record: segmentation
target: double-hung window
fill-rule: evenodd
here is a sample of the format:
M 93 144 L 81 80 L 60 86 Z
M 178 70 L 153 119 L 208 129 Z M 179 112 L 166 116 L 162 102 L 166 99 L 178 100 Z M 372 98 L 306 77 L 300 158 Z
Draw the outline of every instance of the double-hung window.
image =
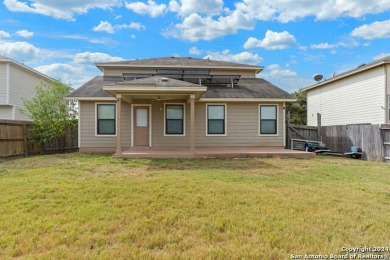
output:
M 260 105 L 260 113 L 259 111 L 260 117 L 260 135 L 276 135 L 277 133 L 277 105 Z
M 97 104 L 97 135 L 115 135 L 116 133 L 116 109 L 115 104 Z
M 165 108 L 165 134 L 168 135 L 184 135 L 184 105 L 182 104 L 167 104 Z
M 209 104 L 211 105 L 207 105 L 207 135 L 226 135 L 226 128 L 225 130 L 226 122 L 226 106 L 224 105 L 216 105 L 218 104 L 213 105 Z

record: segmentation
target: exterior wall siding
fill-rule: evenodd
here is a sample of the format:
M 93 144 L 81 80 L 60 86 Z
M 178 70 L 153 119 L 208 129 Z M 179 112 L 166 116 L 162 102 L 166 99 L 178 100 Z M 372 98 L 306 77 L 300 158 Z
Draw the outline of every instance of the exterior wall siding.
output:
M 13 107 L 11 106 L 1 106 L 0 104 L 0 119 L 3 119 L 12 120 L 13 114 Z
M 384 85 L 385 75 L 383 67 L 375 68 L 329 84 L 325 86 L 319 87 L 308 91 L 307 104 L 308 109 L 307 114 L 307 121 L 309 126 L 317 126 L 317 113 L 322 113 L 322 126 L 333 125 L 340 125 L 365 123 L 380 124 L 384 123 L 385 113 L 385 92 Z
M 11 64 L 9 68 L 10 72 L 10 94 L 9 99 L 10 97 L 9 103 L 15 106 L 15 116 L 14 120 L 31 120 L 18 110 L 24 108 L 23 103 L 23 98 L 28 99 L 34 96 L 36 92 L 35 91 L 36 86 L 40 84 L 43 80 L 43 78 L 34 75 L 26 70 L 20 68 Z
M 387 81 L 386 83 L 387 95 L 386 99 L 387 103 L 387 123 L 390 123 L 390 65 L 386 65 L 386 77 Z
M 7 64 L 0 64 L 0 104 L 7 104 Z
M 278 136 L 259 136 L 259 115 L 258 113 L 259 103 L 227 103 L 227 136 L 206 136 L 206 103 L 198 102 L 195 105 L 195 145 L 199 147 L 202 146 L 272 146 L 281 147 L 284 143 L 283 103 L 278 103 Z M 152 104 L 152 147 L 189 147 L 190 143 L 190 109 L 189 104 L 185 104 L 185 136 L 164 136 L 164 102 L 142 102 L 134 104 Z M 90 102 L 82 101 L 80 104 L 81 115 L 80 134 L 80 147 L 84 149 L 89 148 L 111 148 L 115 152 L 116 142 L 116 137 L 99 137 L 95 136 L 96 119 L 95 114 L 95 102 Z M 121 136 L 123 149 L 128 149 L 131 145 L 131 105 L 123 101 L 122 106 L 122 129 Z M 166 102 L 167 103 L 185 103 L 184 101 Z
M 81 101 L 79 103 L 80 111 L 80 147 L 95 148 L 112 148 L 113 151 L 115 151 L 116 145 L 116 136 L 96 136 L 96 109 L 95 102 Z M 121 135 L 122 139 L 122 146 L 126 148 L 130 147 L 130 132 L 131 126 L 129 118 L 130 118 L 130 107 L 128 103 L 122 103 L 122 109 L 121 113 L 122 121 Z M 96 102 L 99 103 L 109 103 L 115 104 L 115 102 Z

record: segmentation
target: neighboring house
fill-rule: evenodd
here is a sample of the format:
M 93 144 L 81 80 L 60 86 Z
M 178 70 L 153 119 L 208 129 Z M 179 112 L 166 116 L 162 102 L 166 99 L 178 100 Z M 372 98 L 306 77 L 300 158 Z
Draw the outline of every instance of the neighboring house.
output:
M 368 64 L 364 64 L 354 69 L 338 75 L 324 81 L 308 87 L 304 89 L 307 93 L 307 124 L 310 126 L 317 126 L 317 113 L 321 113 L 321 123 L 323 126 L 334 125 L 359 124 L 365 123 L 378 124 L 383 124 L 390 123 L 390 55 L 384 58 Z
M 9 58 L 0 55 L 0 119 L 17 120 L 32 120 L 20 112 L 20 109 L 24 109 L 23 99 L 28 99 L 34 96 L 36 92 L 36 86 L 43 82 L 51 82 L 53 79 L 23 64 Z
M 104 63 L 95 64 L 103 72 L 103 76 L 97 76 L 70 94 L 67 99 L 78 99 L 79 115 L 79 147 L 81 152 L 114 152 L 118 154 L 131 147 L 186 147 L 193 151 L 195 147 L 249 146 L 256 147 L 260 146 L 285 147 L 285 102 L 296 101 L 291 95 L 261 78 L 256 78 L 256 74 L 262 71 L 263 67 L 204 59 L 169 57 Z

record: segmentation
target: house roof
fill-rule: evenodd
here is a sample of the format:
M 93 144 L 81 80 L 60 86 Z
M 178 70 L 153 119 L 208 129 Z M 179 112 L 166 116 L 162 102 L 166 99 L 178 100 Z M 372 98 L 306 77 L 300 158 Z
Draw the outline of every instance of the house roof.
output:
M 204 59 L 188 57 L 160 57 L 162 58 L 157 58 L 141 59 L 111 62 L 100 63 L 96 63 L 96 66 L 100 69 L 107 67 L 136 67 L 159 68 L 199 68 L 203 69 L 207 68 L 214 68 L 237 69 L 237 68 L 244 69 L 255 70 L 257 73 L 264 69 L 262 66 L 258 66 L 231 62 L 219 61 L 208 59 Z
M 2 62 L 7 63 L 11 63 L 28 71 L 42 78 L 44 78 L 49 81 L 55 81 L 54 79 L 32 68 L 25 65 L 24 64 L 10 58 L 0 55 L 0 63 Z
M 338 80 L 357 74 L 368 70 L 374 68 L 381 66 L 385 64 L 390 64 L 390 56 L 387 56 L 383 58 L 372 62 L 367 64 L 363 64 L 354 69 L 344 72 L 333 77 L 323 81 L 307 87 L 302 90 L 307 91 L 318 87 L 323 86 Z
M 292 95 L 261 78 L 241 78 L 238 84 L 232 88 L 225 85 L 213 85 L 207 86 L 207 91 L 203 94 L 202 98 L 215 99 L 269 99 L 292 100 L 296 99 Z M 116 83 L 113 81 L 104 80 L 103 76 L 97 76 L 86 83 L 67 96 L 70 98 L 86 98 L 90 99 L 97 98 L 109 98 L 113 96 L 103 90 L 103 86 L 117 86 L 121 85 L 125 86 L 138 85 L 156 85 L 156 81 L 161 80 L 161 77 L 155 77 L 140 79 L 135 81 L 129 82 Z M 171 82 L 167 86 L 186 87 L 199 87 L 200 85 L 172 79 L 167 82 Z

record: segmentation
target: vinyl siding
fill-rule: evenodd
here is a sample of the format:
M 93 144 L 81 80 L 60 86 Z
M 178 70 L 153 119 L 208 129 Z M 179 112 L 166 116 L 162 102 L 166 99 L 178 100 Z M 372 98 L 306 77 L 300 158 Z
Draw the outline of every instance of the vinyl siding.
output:
M 122 76 L 123 73 L 148 73 L 152 74 L 156 73 L 156 69 L 141 69 L 143 68 L 138 69 L 134 68 L 135 69 L 127 68 L 105 68 L 104 71 L 104 76 Z M 213 69 L 215 70 L 211 70 L 211 74 L 218 75 L 241 75 L 242 77 L 251 78 L 255 78 L 256 74 L 252 71 L 244 70 L 225 70 L 219 69 L 221 70 Z
M 115 151 L 116 143 L 116 136 L 96 136 L 96 119 L 95 102 L 81 101 L 83 102 L 79 102 L 80 112 L 80 147 L 95 148 L 113 148 Z M 130 142 L 131 138 L 130 133 L 131 126 L 129 118 L 130 118 L 130 105 L 127 103 L 122 103 L 122 112 L 121 110 L 122 126 L 121 130 L 122 146 L 126 148 L 130 147 Z M 111 103 L 109 102 L 97 102 L 100 103 Z
M 227 136 L 206 136 L 206 103 L 195 103 L 195 146 L 283 146 L 283 104 L 279 102 L 278 119 L 278 136 L 259 136 L 259 132 L 258 103 L 227 103 Z M 158 147 L 165 146 L 188 147 L 190 144 L 190 109 L 189 104 L 185 104 L 185 136 L 164 136 L 164 102 L 142 102 L 142 104 L 152 104 L 152 147 Z M 116 137 L 95 137 L 95 102 L 83 102 L 80 103 L 81 110 L 80 137 L 80 147 L 91 148 L 111 148 L 114 150 L 116 146 Z M 122 147 L 125 149 L 130 147 L 131 137 L 131 120 L 130 113 L 131 109 L 129 104 L 124 102 L 122 105 L 122 130 L 121 134 L 122 140 Z M 168 103 L 183 103 L 182 100 L 177 102 L 165 102 Z
M 29 99 L 35 95 L 35 90 L 36 86 L 40 84 L 43 80 L 43 78 L 36 76 L 30 72 L 14 65 L 10 64 L 9 70 L 10 74 L 10 97 L 9 103 L 15 106 L 15 120 L 31 120 L 27 116 L 23 115 L 19 110 L 24 108 L 23 103 L 23 99 Z
M 307 104 L 308 109 L 307 120 L 309 126 L 317 126 L 317 113 L 322 113 L 322 126 L 333 125 L 340 125 L 366 123 L 379 124 L 384 123 L 385 114 L 385 110 L 380 107 L 385 107 L 385 88 L 384 84 L 385 76 L 383 66 L 381 66 L 328 84 L 308 91 Z
M 13 107 L 9 106 L 1 106 L 0 104 L 0 119 L 5 119 L 12 120 L 13 111 Z
M 387 89 L 387 95 L 386 99 L 387 105 L 387 123 L 390 123 L 390 65 L 386 65 L 387 83 L 386 81 Z
M 0 104 L 7 104 L 7 64 L 0 64 Z
M 258 111 L 259 103 L 227 103 L 227 136 L 206 136 L 206 103 L 196 103 L 196 114 L 195 131 L 196 139 L 195 141 L 197 146 L 283 146 L 283 103 L 279 104 L 278 117 L 278 136 L 259 136 L 259 116 Z

